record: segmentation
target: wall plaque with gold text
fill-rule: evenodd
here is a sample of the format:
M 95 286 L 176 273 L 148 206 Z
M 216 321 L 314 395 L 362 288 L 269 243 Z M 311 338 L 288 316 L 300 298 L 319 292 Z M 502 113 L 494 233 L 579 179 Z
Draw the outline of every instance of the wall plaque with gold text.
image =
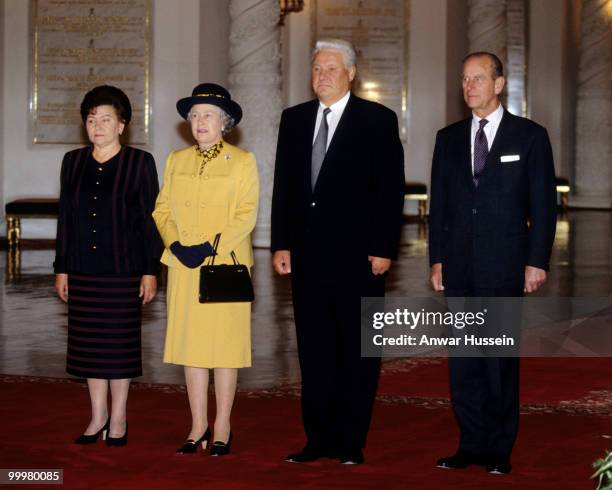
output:
M 75 144 L 87 142 L 79 112 L 79 108 L 85 92 L 98 85 L 113 85 L 122 89 L 130 98 L 133 114 L 124 142 L 132 144 L 147 144 L 149 140 L 149 89 L 151 0 L 32 0 L 33 71 L 32 79 L 31 109 L 33 120 L 33 142 L 38 143 L 52 143 Z
M 398 117 L 402 139 L 406 138 L 408 95 L 407 88 L 408 42 L 408 3 L 404 0 L 317 0 L 313 13 L 313 31 L 315 39 L 326 38 L 340 38 L 350 41 L 355 48 L 357 55 L 357 76 L 352 88 L 355 94 L 366 99 L 378 102 L 394 110 Z

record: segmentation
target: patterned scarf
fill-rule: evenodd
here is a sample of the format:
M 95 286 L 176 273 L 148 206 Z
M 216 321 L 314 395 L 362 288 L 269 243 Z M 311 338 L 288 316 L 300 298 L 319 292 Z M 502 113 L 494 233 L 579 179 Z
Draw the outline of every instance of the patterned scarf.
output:
M 198 156 L 202 158 L 202 161 L 199 170 L 199 175 L 202 175 L 205 165 L 212 160 L 218 156 L 223 148 L 223 141 L 220 142 L 202 151 L 199 147 L 196 147 L 196 151 Z

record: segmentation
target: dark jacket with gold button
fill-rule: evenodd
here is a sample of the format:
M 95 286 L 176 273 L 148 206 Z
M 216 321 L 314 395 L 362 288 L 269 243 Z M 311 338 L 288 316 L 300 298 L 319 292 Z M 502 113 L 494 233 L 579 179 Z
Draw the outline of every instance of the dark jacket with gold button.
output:
M 151 153 L 124 145 L 118 155 L 109 161 L 92 169 L 97 164 L 91 157 L 92 147 L 85 147 L 66 153 L 63 160 L 61 174 L 61 185 L 54 268 L 56 273 L 78 272 L 87 273 L 154 275 L 159 271 L 159 258 L 161 254 L 162 244 L 151 214 L 159 189 L 156 167 Z M 92 172 L 99 171 L 99 178 L 94 177 L 95 182 L 90 182 Z

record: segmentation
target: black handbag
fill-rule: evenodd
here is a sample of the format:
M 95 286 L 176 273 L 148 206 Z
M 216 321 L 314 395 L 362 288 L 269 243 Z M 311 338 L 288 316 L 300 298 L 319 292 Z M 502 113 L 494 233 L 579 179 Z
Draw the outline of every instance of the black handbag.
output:
M 214 254 L 208 258 L 208 263 L 200 268 L 199 301 L 201 303 L 240 302 L 252 302 L 254 299 L 254 292 L 248 267 L 239 263 L 233 251 L 230 253 L 234 264 L 228 264 L 214 265 L 215 257 L 220 240 L 221 234 L 217 234 L 213 243 Z

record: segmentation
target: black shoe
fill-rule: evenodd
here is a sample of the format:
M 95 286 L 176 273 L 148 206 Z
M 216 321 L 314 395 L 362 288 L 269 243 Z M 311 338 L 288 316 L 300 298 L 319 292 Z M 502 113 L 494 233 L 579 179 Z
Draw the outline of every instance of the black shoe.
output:
M 127 444 L 128 438 L 128 424 L 126 420 L 126 429 L 124 434 L 120 437 L 116 438 L 109 435 L 108 435 L 106 439 L 106 443 L 108 447 L 114 446 L 118 447 L 119 446 L 124 446 Z
M 342 464 L 349 465 L 364 464 L 364 457 L 362 451 L 359 449 L 353 450 L 341 453 L 340 458 L 340 463 Z
M 210 449 L 211 456 L 223 456 L 229 454 L 231 449 L 232 437 L 232 432 L 230 431 L 229 437 L 227 443 L 219 441 L 214 441 Z
M 177 454 L 192 454 L 196 453 L 199 445 L 201 444 L 203 450 L 206 450 L 211 437 L 211 431 L 208 427 L 204 434 L 198 440 L 189 439 L 179 448 L 176 451 Z
M 436 464 L 437 468 L 450 469 L 462 469 L 467 467 L 471 465 L 479 465 L 483 462 L 477 457 L 464 452 L 459 451 L 455 455 L 439 459 Z
M 91 444 L 96 443 L 100 435 L 102 435 L 102 439 L 105 440 L 107 436 L 109 430 L 110 422 L 110 418 L 108 418 L 106 422 L 100 430 L 96 433 L 92 435 L 88 435 L 84 434 L 80 435 L 74 442 L 74 444 L 83 445 Z
M 486 472 L 492 474 L 506 474 L 510 473 L 512 469 L 511 465 L 509 461 L 503 461 L 499 462 L 490 463 L 486 465 Z
M 322 450 L 306 445 L 300 452 L 296 453 L 289 454 L 285 459 L 286 462 L 297 463 L 301 463 L 312 462 L 325 457 L 329 457 L 333 459 L 338 455 L 332 455 Z

